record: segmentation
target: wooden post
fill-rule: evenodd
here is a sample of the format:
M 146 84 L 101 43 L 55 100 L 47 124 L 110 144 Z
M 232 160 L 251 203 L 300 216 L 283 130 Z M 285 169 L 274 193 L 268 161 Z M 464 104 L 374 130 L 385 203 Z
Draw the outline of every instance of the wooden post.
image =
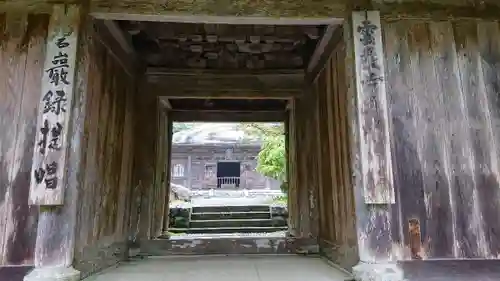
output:
M 356 220 L 360 263 L 352 269 L 354 274 L 359 280 L 402 280 L 402 271 L 395 265 L 390 263 L 393 259 L 392 250 L 391 219 L 391 208 L 395 201 L 392 168 L 389 110 L 387 97 L 384 64 L 384 57 L 380 16 L 379 11 L 353 11 L 344 27 L 347 54 L 346 59 L 346 76 L 350 99 L 348 115 L 351 121 L 351 130 L 352 137 L 351 156 L 354 175 L 353 184 L 356 208 Z
M 74 253 L 74 242 L 79 182 L 78 178 L 81 164 L 81 140 L 83 136 L 83 129 L 86 97 L 85 92 L 87 66 L 86 53 L 81 51 L 77 59 L 77 50 L 84 50 L 78 43 L 81 14 L 79 6 L 73 5 L 66 6 L 60 5 L 54 5 L 49 26 L 39 111 L 30 193 L 30 204 L 40 205 L 40 210 L 35 251 L 35 269 L 23 279 L 27 281 L 38 280 L 79 280 L 80 273 L 72 268 Z
M 167 187 L 166 196 L 166 204 L 164 210 L 164 215 L 163 230 L 167 232 L 169 225 L 170 199 L 171 177 L 172 148 L 173 126 L 173 122 L 172 113 L 169 111 L 167 114 L 168 118 L 167 119 L 167 128 L 166 132 L 167 136 L 167 146 L 166 156 L 167 156 L 165 169 L 166 173 L 166 189 Z
M 299 181 L 297 167 L 298 163 L 297 159 L 297 138 L 296 134 L 297 130 L 297 122 L 296 113 L 297 115 L 296 100 L 290 100 L 288 116 L 288 127 L 289 125 L 287 150 L 289 161 L 289 167 L 288 198 L 289 220 L 289 227 L 288 231 L 290 236 L 297 236 L 299 233 L 299 220 L 298 191 L 298 187 Z
M 74 78 L 75 72 L 79 17 L 78 9 L 71 9 L 65 14 L 64 7 L 56 5 L 49 26 L 43 76 L 35 143 L 32 171 L 32 176 L 30 192 L 30 204 L 43 206 L 60 205 L 64 204 L 65 165 L 66 161 L 69 123 L 70 119 L 70 106 L 73 98 Z

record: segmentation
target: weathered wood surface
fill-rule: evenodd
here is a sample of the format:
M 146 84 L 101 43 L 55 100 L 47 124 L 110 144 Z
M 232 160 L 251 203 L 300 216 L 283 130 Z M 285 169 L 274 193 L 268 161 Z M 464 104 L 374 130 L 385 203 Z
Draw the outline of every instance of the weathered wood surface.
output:
M 120 33 L 128 35 L 133 46 L 146 64 L 158 67 L 168 67 L 176 69 L 218 69 L 235 70 L 292 69 L 301 70 L 307 63 L 316 43 L 323 33 L 323 27 L 319 25 L 282 25 L 278 26 L 258 24 L 254 25 L 229 24 L 219 24 L 164 22 L 139 22 L 119 21 Z
M 339 23 L 353 5 L 353 1 L 345 0 L 300 2 L 294 1 L 283 2 L 277 1 L 256 4 L 248 0 L 241 0 L 228 3 L 224 1 L 205 1 L 201 0 L 189 2 L 182 1 L 174 2 L 167 2 L 163 0 L 147 0 L 141 1 L 123 0 L 119 1 L 107 0 L 91 0 L 89 13 L 100 19 L 160 21 L 191 23 L 197 21 L 214 23 L 275 24 L 326 24 Z M 370 1 L 363 1 L 368 8 L 381 10 L 384 18 L 390 19 L 413 18 L 438 19 L 461 18 L 478 18 L 499 19 L 500 2 L 494 0 L 399 0 L 374 0 Z M 1 0 L 0 5 L 0 12 L 15 11 L 46 13 L 51 12 L 51 5 L 58 3 L 83 3 L 87 1 L 71 0 Z M 363 8 L 362 4 L 353 8 Z
M 82 187 L 78 204 L 78 224 L 76 234 L 75 253 L 76 267 L 84 271 L 91 270 L 97 270 L 106 263 L 105 258 L 117 259 L 112 254 L 105 251 L 111 244 L 124 243 L 128 237 L 131 199 L 133 148 L 135 142 L 134 133 L 134 119 L 135 77 L 131 77 L 123 67 L 100 40 L 93 27 L 86 35 L 87 65 L 88 74 L 86 79 L 87 103 L 83 137 L 81 141 L 84 156 L 80 179 Z M 104 257 L 99 258 L 94 252 L 100 251 L 104 253 Z M 93 265 L 90 269 L 86 267 L 88 263 Z M 102 261 L 91 260 L 103 258 Z
M 389 90 L 394 147 L 392 154 L 396 166 L 394 170 L 395 186 L 399 200 L 397 208 L 393 209 L 392 233 L 395 243 L 401 246 L 396 254 L 402 259 L 474 258 L 497 258 L 500 251 L 500 243 L 498 239 L 500 202 L 498 166 L 497 161 L 500 150 L 498 143 L 500 110 L 498 106 L 498 88 L 500 84 L 498 73 L 500 62 L 500 30 L 498 22 L 481 21 L 443 22 L 401 21 L 384 25 L 386 44 L 387 74 L 390 86 Z
M 49 17 L 44 15 L 39 16 L 22 14 L 0 14 L 0 126 L 2 130 L 0 137 L 0 265 L 10 264 L 15 265 L 33 263 L 34 246 L 35 242 L 38 209 L 28 205 L 29 188 L 31 175 L 31 169 L 35 135 L 35 130 L 44 53 L 44 47 Z
M 242 73 L 226 71 L 222 72 L 207 72 L 203 71 L 187 72 L 181 72 L 173 70 L 158 68 L 150 68 L 146 74 L 147 87 L 152 95 L 163 96 L 171 98 L 217 98 L 250 99 L 287 99 L 295 96 L 299 96 L 304 85 L 303 71 L 291 71 L 280 73 Z
M 157 116 L 158 121 L 156 149 L 155 170 L 154 188 L 152 192 L 151 198 L 154 198 L 153 204 L 150 205 L 152 209 L 151 224 L 151 232 L 154 237 L 159 237 L 167 227 L 169 225 L 163 225 L 166 215 L 165 211 L 168 205 L 169 207 L 167 190 L 170 186 L 167 183 L 167 175 L 170 171 L 168 165 L 171 154 L 168 148 L 169 144 L 167 140 L 171 137 L 168 134 L 169 118 L 168 109 L 159 106 L 158 117 Z
M 287 134 L 288 144 L 287 148 L 288 166 L 288 207 L 289 217 L 288 221 L 289 233 L 295 236 L 299 234 L 299 217 L 300 219 L 298 201 L 299 196 L 298 193 L 298 171 L 297 152 L 298 148 L 297 137 L 297 129 L 296 125 L 297 113 L 296 100 L 292 100 L 289 102 L 288 113 L 288 130 Z
M 307 2 L 290 1 L 286 2 L 269 2 L 256 4 L 247 0 L 232 1 L 229 5 L 225 2 L 196 1 L 187 3 L 183 2 L 167 3 L 161 0 L 151 0 L 138 3 L 127 0 L 118 1 L 104 0 L 91 0 L 91 13 L 98 18 L 113 19 L 175 21 L 192 22 L 196 20 L 217 23 L 231 22 L 236 23 L 240 22 L 236 16 L 247 17 L 248 23 L 260 23 L 264 20 L 274 19 L 274 23 L 284 22 L 289 23 L 295 19 L 309 19 L 316 23 L 329 19 L 341 19 L 345 17 L 347 11 L 351 8 L 353 1 L 343 0 Z M 428 0 L 424 1 L 416 0 L 405 1 L 382 0 L 364 1 L 366 5 L 359 5 L 352 8 L 371 8 L 381 10 L 384 17 L 392 19 L 403 18 L 448 18 L 452 17 L 459 18 L 498 18 L 499 3 L 494 0 L 477 1 L 461 0 Z M 229 16 L 229 18 L 222 18 L 222 16 Z M 195 20 L 192 15 L 198 16 Z
M 155 162 L 158 156 L 155 149 L 157 140 L 158 128 L 158 112 L 160 104 L 158 98 L 144 88 L 139 87 L 134 99 L 135 117 L 136 115 L 134 133 L 136 137 L 134 148 L 133 181 L 132 185 L 134 189 L 132 198 L 133 202 L 132 210 L 139 210 L 132 214 L 131 227 L 131 236 L 138 239 L 147 239 L 155 236 L 151 231 L 151 218 L 153 215 L 149 207 L 153 202 L 154 199 L 150 197 L 149 191 L 154 189 L 155 167 Z
M 199 1 L 187 2 L 183 1 L 175 2 L 168 2 L 161 0 L 140 1 L 142 2 L 125 0 L 121 1 L 97 0 L 91 0 L 91 11 L 98 16 L 106 17 L 106 13 L 116 14 L 114 16 L 122 16 L 132 18 L 138 19 L 142 16 L 165 15 L 180 15 L 187 14 L 221 16 L 237 16 L 270 17 L 317 17 L 335 15 L 341 14 L 344 10 L 344 0 L 336 0 L 332 1 L 324 0 L 316 2 L 280 1 L 275 1 L 264 5 L 252 1 L 246 0 L 231 2 L 223 2 Z
M 344 41 L 342 40 L 332 48 L 323 68 L 314 82 L 316 86 L 317 106 L 316 110 L 317 118 L 316 124 L 319 132 L 317 147 L 318 155 L 317 159 L 319 167 L 318 172 L 320 179 L 319 195 L 320 223 L 321 232 L 319 238 L 322 253 L 344 268 L 349 269 L 357 262 L 357 243 L 355 225 L 355 220 L 351 159 L 351 150 L 348 143 L 351 141 L 350 126 L 347 112 L 348 108 L 348 94 L 346 83 L 346 67 L 345 63 L 346 53 Z
M 352 1 L 345 0 L 300 2 L 295 1 L 281 2 L 277 1 L 257 4 L 247 0 L 234 1 L 229 5 L 225 2 L 195 1 L 187 3 L 183 2 L 171 2 L 167 3 L 161 0 L 152 0 L 139 2 L 127 0 L 118 1 L 104 0 L 91 0 L 91 13 L 100 18 L 138 20 L 171 20 L 196 21 L 192 18 L 185 18 L 181 16 L 196 15 L 200 21 L 210 21 L 220 23 L 225 20 L 212 16 L 234 16 L 226 21 L 230 20 L 238 22 L 235 16 L 283 18 L 287 19 L 306 18 L 344 18 L 347 11 L 352 7 Z M 481 17 L 498 18 L 499 3 L 494 0 L 477 1 L 461 0 L 409 0 L 398 1 L 388 0 L 364 1 L 367 7 L 381 10 L 386 18 L 412 17 L 429 18 L 447 18 L 451 17 L 466 18 L 476 18 Z M 353 8 L 361 8 L 365 6 L 356 6 Z M 434 10 L 433 14 L 428 12 Z
M 361 170 L 364 192 L 365 204 L 390 204 L 395 202 L 392 173 L 391 142 L 389 134 L 388 113 L 385 70 L 382 45 L 382 33 L 379 12 L 373 11 L 366 12 L 353 12 L 352 21 L 356 71 L 355 75 L 358 105 L 358 115 L 360 135 L 360 150 L 363 163 Z
M 68 111 L 73 99 L 74 79 L 76 65 L 76 52 L 78 48 L 77 44 L 80 15 L 78 9 L 72 9 L 65 15 L 65 6 L 54 6 L 53 15 L 49 23 L 47 41 L 45 52 L 44 72 L 42 77 L 35 142 L 35 147 L 33 155 L 32 177 L 30 187 L 30 204 L 42 206 L 55 206 L 64 204 L 65 185 L 67 180 L 65 167 L 67 155 L 68 141 L 68 135 L 71 111 Z

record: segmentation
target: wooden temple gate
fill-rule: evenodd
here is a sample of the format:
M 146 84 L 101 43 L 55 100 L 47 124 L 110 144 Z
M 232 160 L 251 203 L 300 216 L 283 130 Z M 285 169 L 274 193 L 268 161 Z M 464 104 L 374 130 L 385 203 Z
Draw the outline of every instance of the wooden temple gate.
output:
M 319 246 L 319 253 L 362 280 L 402 280 L 406 268 L 423 259 L 428 265 L 443 259 L 458 260 L 497 259 L 500 253 L 500 167 L 500 108 L 498 104 L 500 84 L 500 4 L 493 0 L 360 1 L 332 0 L 295 2 L 199 1 L 184 2 L 100 0 L 78 1 L 20 1 L 0 0 L 0 273 L 8 271 L 13 280 L 51 280 L 77 280 L 126 258 L 131 244 L 144 243 L 162 234 L 167 221 L 169 160 L 164 157 L 170 149 L 169 134 L 173 120 L 285 121 L 287 129 L 289 186 L 290 239 Z M 118 21 L 200 23 L 234 25 L 313 25 L 325 27 L 301 71 L 255 70 L 251 73 L 232 75 L 202 71 L 179 73 L 144 64 L 146 53 L 138 52 L 128 36 L 137 32 L 119 25 Z M 256 107 L 208 111 L 188 99 L 239 100 L 264 100 L 269 103 L 253 102 Z

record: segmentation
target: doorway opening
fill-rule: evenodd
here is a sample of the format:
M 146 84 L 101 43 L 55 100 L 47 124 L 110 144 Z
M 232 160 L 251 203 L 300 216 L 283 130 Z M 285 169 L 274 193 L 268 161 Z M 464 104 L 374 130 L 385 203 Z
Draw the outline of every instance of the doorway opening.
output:
M 286 148 L 283 122 L 272 123 L 248 122 L 221 123 L 199 122 L 192 123 L 174 122 L 172 126 L 172 143 L 170 155 L 164 155 L 171 159 L 169 223 L 166 236 L 172 239 L 183 239 L 187 237 L 227 237 L 273 235 L 283 237 L 287 228 L 287 212 L 286 167 Z
M 283 239 L 292 220 L 288 218 L 288 209 L 293 215 L 293 238 L 307 237 L 308 222 L 300 223 L 309 203 L 298 206 L 317 185 L 305 181 L 315 181 L 315 170 L 298 174 L 302 169 L 296 166 L 306 163 L 311 167 L 316 160 L 311 157 L 299 157 L 303 150 L 312 155 L 316 148 L 301 149 L 295 130 L 296 123 L 305 122 L 305 118 L 299 116 L 299 107 L 311 120 L 316 107 L 303 89 L 311 84 L 320 68 L 322 57 L 316 50 L 325 48 L 325 42 L 335 42 L 332 30 L 338 30 L 339 26 L 308 22 L 291 24 L 286 22 L 244 24 L 240 22 L 229 23 L 128 21 L 123 19 L 119 23 L 120 28 L 131 37 L 133 48 L 145 64 L 143 96 L 157 99 L 160 113 L 158 130 L 144 130 L 146 134 L 158 135 L 156 154 L 162 156 L 156 162 L 151 212 L 156 211 L 149 219 L 149 224 L 156 226 L 148 234 L 150 238 L 176 238 L 183 235 L 204 235 L 207 231 L 200 226 L 219 221 L 218 231 L 223 228 L 221 235 L 262 234 L 267 236 L 279 232 L 281 240 L 262 242 L 267 245 L 282 245 L 281 250 L 287 251 L 290 239 Z M 222 141 L 210 143 L 211 148 L 195 148 L 205 150 L 208 159 L 179 158 L 176 149 L 193 150 L 192 144 L 197 135 L 173 131 L 180 126 L 204 125 L 215 124 L 216 132 L 205 134 L 206 138 L 223 139 L 232 137 L 231 131 L 224 127 L 228 122 L 250 125 L 251 129 L 260 130 L 251 124 L 270 123 L 270 128 L 282 130 L 280 136 L 269 138 L 271 143 L 277 144 L 282 157 L 276 157 L 272 145 L 263 145 L 256 155 L 265 155 L 273 165 L 290 166 L 290 173 L 286 172 L 279 178 L 277 169 L 269 169 L 266 176 L 277 182 L 278 194 L 265 204 L 252 204 L 251 210 L 241 204 L 234 206 L 235 198 L 231 198 L 231 211 L 225 203 L 203 212 L 192 202 L 198 200 L 206 201 L 223 193 L 234 193 L 247 198 L 239 201 L 250 200 L 257 188 L 250 186 L 245 174 L 256 173 L 255 168 L 241 160 L 234 157 L 243 144 L 220 148 Z M 244 232 L 226 225 L 244 219 L 250 224 Z M 169 205 L 169 198 L 156 199 L 155 194 L 169 193 L 173 203 Z M 144 107 L 146 114 L 154 105 L 149 98 Z M 246 220 L 245 215 L 249 210 L 259 216 Z M 205 248 L 202 252 L 226 252 L 220 249 L 209 250 Z M 266 184 L 261 184 L 261 191 L 270 193 L 274 190 L 266 190 Z M 292 153 L 288 156 L 288 132 L 290 132 L 290 149 Z M 254 240 L 255 252 L 263 249 Z M 221 214 L 229 214 L 235 217 L 220 219 Z M 238 252 L 250 252 L 243 245 Z M 160 216 L 162 220 L 159 228 L 155 223 Z M 268 247 L 268 251 L 278 251 L 278 247 Z M 144 168 L 144 174 L 149 174 L 149 166 Z M 270 224 L 262 227 L 262 219 Z M 312 129 L 316 130 L 315 126 L 307 126 L 307 130 Z M 290 192 L 281 192 L 287 189 L 290 182 Z M 193 162 L 204 162 L 194 167 Z M 187 175 L 200 175 L 197 179 Z M 216 154 L 220 155 L 218 160 L 212 156 Z M 161 202 L 154 207 L 156 200 Z M 240 175 L 235 172 L 239 167 Z M 306 178 L 305 173 L 312 175 Z

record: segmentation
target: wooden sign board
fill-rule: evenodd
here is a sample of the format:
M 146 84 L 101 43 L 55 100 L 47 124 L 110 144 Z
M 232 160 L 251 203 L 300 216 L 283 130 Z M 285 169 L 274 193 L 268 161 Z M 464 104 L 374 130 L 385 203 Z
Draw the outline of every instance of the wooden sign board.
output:
M 356 70 L 356 78 L 358 109 L 358 116 L 361 142 L 362 176 L 365 204 L 390 204 L 395 203 L 393 181 L 391 150 L 389 128 L 388 101 L 387 97 L 382 34 L 379 11 L 361 11 L 352 13 Z
M 33 205 L 63 205 L 64 201 L 65 177 L 65 163 L 68 145 L 68 128 L 71 115 L 71 108 L 75 78 L 76 55 L 77 49 L 79 17 L 78 9 L 73 7 L 66 10 L 63 6 L 55 6 L 49 23 L 44 66 L 35 141 L 30 191 L 29 203 Z

